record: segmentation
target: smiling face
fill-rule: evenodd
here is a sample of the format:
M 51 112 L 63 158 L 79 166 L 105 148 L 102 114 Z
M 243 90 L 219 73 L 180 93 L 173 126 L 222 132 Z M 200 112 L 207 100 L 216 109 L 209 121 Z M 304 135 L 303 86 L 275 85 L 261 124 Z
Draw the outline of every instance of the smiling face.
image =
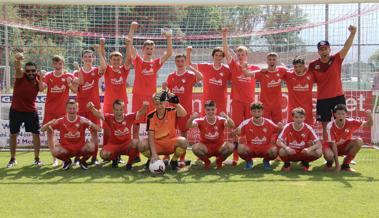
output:
M 181 70 L 185 68 L 186 66 L 186 58 L 182 56 L 178 57 L 175 58 L 175 63 L 178 70 L 180 69 Z
M 248 56 L 247 51 L 243 50 L 237 50 L 237 54 L 236 52 L 238 60 L 240 63 L 244 63 L 247 62 Z
M 34 80 L 36 77 L 36 73 L 37 71 L 36 66 L 32 65 L 26 65 L 25 68 L 25 75 L 28 80 Z
M 296 74 L 302 74 L 305 70 L 305 66 L 306 65 L 302 64 L 298 63 L 300 64 L 295 64 L 294 66 L 294 70 Z
M 76 102 L 71 102 L 67 104 L 66 107 L 66 111 L 69 116 L 76 116 L 78 111 L 78 106 Z
M 224 57 L 224 53 L 221 51 L 216 51 L 215 53 L 214 51 L 212 58 L 213 58 L 213 62 L 215 63 L 219 63 L 217 64 L 221 63 Z
M 52 66 L 53 67 L 55 71 L 62 71 L 64 67 L 64 62 L 61 60 L 57 60 L 59 61 L 53 61 Z
M 343 110 L 338 110 L 334 112 L 335 119 L 339 121 L 339 122 L 343 122 L 346 118 L 347 113 Z
M 114 67 L 118 67 L 122 65 L 122 56 L 118 55 L 111 55 L 110 60 L 110 65 Z
M 251 110 L 252 116 L 256 119 L 258 119 L 262 117 L 263 113 L 263 109 L 253 109 Z
M 329 46 L 322 46 L 318 49 L 318 53 L 321 58 L 328 58 L 330 56 L 331 50 Z
M 214 106 L 206 106 L 205 109 L 205 113 L 207 117 L 211 118 L 215 117 L 215 116 L 217 112 L 217 108 Z
M 267 65 L 270 67 L 276 67 L 277 65 L 277 56 L 268 56 L 267 59 Z
M 85 52 L 82 56 L 82 60 L 84 64 L 92 64 L 94 60 L 94 56 L 92 52 Z

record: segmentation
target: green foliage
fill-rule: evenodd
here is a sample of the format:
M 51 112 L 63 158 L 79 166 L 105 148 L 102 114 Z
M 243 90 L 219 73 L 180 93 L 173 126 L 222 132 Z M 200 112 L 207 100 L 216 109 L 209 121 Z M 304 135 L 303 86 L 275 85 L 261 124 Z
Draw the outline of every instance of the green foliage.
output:
M 368 62 L 369 63 L 374 65 L 377 71 L 378 69 L 379 71 L 379 50 L 377 50 L 374 54 L 369 57 Z

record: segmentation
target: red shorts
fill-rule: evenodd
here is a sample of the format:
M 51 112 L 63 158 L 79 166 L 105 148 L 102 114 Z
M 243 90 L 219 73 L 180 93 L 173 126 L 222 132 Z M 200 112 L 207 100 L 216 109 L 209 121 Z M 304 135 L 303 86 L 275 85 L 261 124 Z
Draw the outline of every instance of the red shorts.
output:
M 347 140 L 346 142 L 340 145 L 337 145 L 338 156 L 343 156 L 348 155 L 348 153 L 347 148 L 349 144 L 352 140 Z M 324 151 L 329 148 L 330 150 L 331 148 L 328 142 L 324 142 L 323 145 L 323 151 Z
M 45 124 L 54 119 L 57 119 L 65 116 L 65 114 L 57 113 L 46 113 L 45 111 L 43 122 L 43 124 Z
M 109 160 L 113 160 L 114 159 L 120 155 L 130 155 L 132 149 L 136 150 L 130 146 L 131 140 L 130 140 L 123 144 L 113 144 L 109 143 L 103 146 L 102 152 L 105 151 L 111 153 Z
M 243 122 L 242 121 L 251 117 L 250 104 L 252 103 L 247 103 L 236 100 L 232 100 L 231 107 L 231 111 L 232 119 L 237 127 L 238 126 Z
M 178 116 L 176 125 L 177 129 L 178 129 L 182 132 L 184 132 L 188 130 L 187 126 L 187 122 L 191 115 L 190 114 L 189 112 L 187 115 L 188 116 L 183 117 L 179 117 Z
M 311 156 L 304 155 L 303 152 L 302 154 L 303 149 L 293 149 L 297 152 L 293 155 L 287 156 L 280 156 L 281 159 L 285 162 L 296 161 L 300 161 L 311 162 L 317 160 L 318 158 Z
M 267 144 L 263 145 L 247 145 L 248 148 L 250 152 L 251 156 L 251 158 L 258 157 L 264 158 L 268 157 L 268 153 L 270 149 L 274 147 L 276 145 L 270 144 Z
M 282 116 L 282 111 L 281 104 L 277 105 L 273 105 L 269 106 L 264 105 L 264 109 L 263 116 L 264 117 L 268 119 L 270 119 L 275 123 L 283 122 L 282 121 L 283 117 Z
M 92 112 L 81 112 L 77 114 L 79 115 L 86 118 L 92 122 L 97 125 L 100 125 L 100 119 L 93 115 Z
M 68 153 L 67 155 L 71 157 L 77 156 L 81 156 L 85 153 L 81 150 L 84 148 L 85 144 L 81 145 L 67 145 L 61 144 L 61 147 L 65 149 Z
M 208 143 L 204 143 L 200 142 L 206 146 L 208 153 L 207 151 L 207 155 L 208 159 L 210 157 L 216 156 L 216 157 L 220 155 L 220 150 L 223 145 L 224 144 L 218 144 Z
M 174 153 L 175 151 L 175 145 L 177 142 L 179 137 L 172 137 L 174 138 L 164 139 L 154 140 L 155 148 L 158 155 L 169 155 Z
M 150 112 L 154 110 L 154 106 L 151 95 L 143 95 L 133 94 L 132 103 L 132 112 L 136 112 L 138 111 L 142 108 L 143 104 L 144 101 L 148 101 L 150 103 L 147 111 L 146 115 Z M 134 121 L 136 122 L 134 123 L 146 123 L 147 121 L 147 116 L 143 116 L 139 119 Z

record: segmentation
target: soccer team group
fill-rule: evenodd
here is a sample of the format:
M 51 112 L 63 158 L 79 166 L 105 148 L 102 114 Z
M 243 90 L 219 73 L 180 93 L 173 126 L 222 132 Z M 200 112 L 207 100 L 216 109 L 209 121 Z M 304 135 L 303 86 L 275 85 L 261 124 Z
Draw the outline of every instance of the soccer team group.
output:
M 125 40 L 126 57 L 117 51 L 111 52 L 107 63 L 105 48 L 105 39 L 101 38 L 98 46 L 94 50 L 88 49 L 82 51 L 82 68 L 77 63 L 75 73 L 67 73 L 64 69 L 65 62 L 63 57 L 56 55 L 52 58 L 53 71 L 42 75 L 35 63 L 29 61 L 22 67 L 23 53 L 15 54 L 15 78 L 14 90 L 10 112 L 10 142 L 11 158 L 7 165 L 8 169 L 16 164 L 15 158 L 18 132 L 24 122 L 26 132 L 32 132 L 36 165 L 42 165 L 39 155 L 40 145 L 40 131 L 46 132 L 48 146 L 56 164 L 58 159 L 62 161 L 64 170 L 68 170 L 75 161 L 84 169 L 88 169 L 88 161 L 96 165 L 99 145 L 98 132 L 103 130 L 104 134 L 102 151 L 98 153 L 104 161 L 111 161 L 114 168 L 121 162 L 120 155 L 129 155 L 125 168 L 130 171 L 134 163 L 140 162 L 140 153 L 148 158 L 147 166 L 163 157 L 172 170 L 177 170 L 186 163 L 185 156 L 189 143 L 185 136 L 190 128 L 198 128 L 200 133 L 200 141 L 192 145 L 192 151 L 208 170 L 211 166 L 210 157 L 216 157 L 216 168 L 220 169 L 230 155 L 234 166 L 241 157 L 246 163 L 246 169 L 253 169 L 253 159 L 263 158 L 263 169 L 271 170 L 270 160 L 279 159 L 285 162 L 281 170 L 290 171 L 292 162 L 300 162 L 304 170 L 309 171 L 309 163 L 322 157 L 326 160 L 325 168 L 329 170 L 342 170 L 353 171 L 350 164 L 364 143 L 361 139 L 353 137 L 353 133 L 360 128 L 370 128 L 373 124 L 371 112 L 367 110 L 367 117 L 364 121 L 348 118 L 341 78 L 341 65 L 353 42 L 357 27 L 349 26 L 350 34 L 343 48 L 332 56 L 329 41 L 320 41 L 317 45 L 320 58 L 312 62 L 306 68 L 304 57 L 298 56 L 293 59 L 293 70 L 278 66 L 278 54 L 270 52 L 267 56 L 267 67 L 263 69 L 248 63 L 248 49 L 244 46 L 236 47 L 235 55 L 231 53 L 227 43 L 228 29 L 222 29 L 223 48 L 213 48 L 212 53 L 213 63 L 192 63 L 191 58 L 192 47 L 188 47 L 185 54 L 175 54 L 176 71 L 170 74 L 162 85 L 162 90 L 157 92 L 157 73 L 173 53 L 171 33 L 167 31 L 163 34 L 167 40 L 167 49 L 161 57 L 154 59 L 155 45 L 150 39 L 143 43 L 141 56 L 133 46 L 133 35 L 138 26 L 137 22 L 132 22 L 128 36 Z M 201 114 L 192 111 L 192 99 L 193 85 L 203 80 L 202 110 Z M 317 86 L 317 120 L 322 122 L 323 132 L 320 139 L 312 127 L 314 123 L 312 112 L 312 89 L 314 82 Z M 287 124 L 282 124 L 281 98 L 282 80 L 287 84 L 289 99 Z M 37 94 L 47 89 L 43 126 L 40 127 L 35 102 Z M 135 75 L 132 94 L 132 113 L 127 112 L 127 80 L 131 65 L 134 67 Z M 227 82 L 231 80 L 231 118 L 226 114 Z M 104 103 L 102 110 L 100 105 L 99 80 L 103 76 L 105 83 Z M 146 123 L 147 139 L 139 139 L 140 123 Z M 260 102 L 254 102 L 256 80 L 260 82 Z M 96 55 L 93 51 L 97 50 L 100 66 L 92 66 Z M 85 141 L 85 130 L 91 131 L 91 140 Z M 226 127 L 230 129 L 230 140 L 224 139 Z M 54 131 L 59 132 L 59 144 L 54 141 Z M 69 91 L 77 94 L 75 99 L 69 99 Z M 338 156 L 344 156 L 343 163 L 339 163 Z M 223 64 L 225 58 L 227 64 Z

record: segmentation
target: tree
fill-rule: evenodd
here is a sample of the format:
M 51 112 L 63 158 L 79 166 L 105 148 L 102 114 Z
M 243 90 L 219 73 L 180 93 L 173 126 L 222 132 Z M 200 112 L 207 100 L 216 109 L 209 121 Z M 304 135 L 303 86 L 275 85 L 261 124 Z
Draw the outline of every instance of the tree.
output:
M 370 56 L 368 60 L 368 63 L 373 64 L 378 71 L 379 69 L 379 50 L 376 50 L 373 55 Z

